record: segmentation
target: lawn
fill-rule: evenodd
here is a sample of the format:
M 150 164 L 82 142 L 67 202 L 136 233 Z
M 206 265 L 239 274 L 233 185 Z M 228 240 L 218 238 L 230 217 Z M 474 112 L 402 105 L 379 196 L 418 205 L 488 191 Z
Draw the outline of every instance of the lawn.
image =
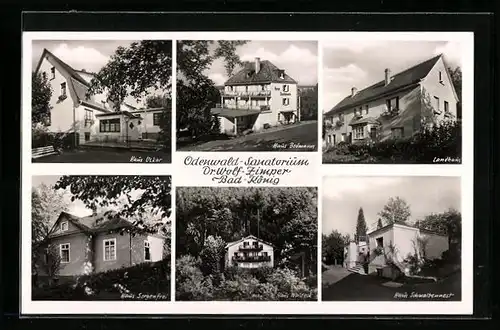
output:
M 460 272 L 454 274 L 436 283 L 407 284 L 397 283 L 372 275 L 363 275 L 351 273 L 340 267 L 332 267 L 323 273 L 323 278 L 322 299 L 325 301 L 431 301 L 461 301 L 461 276 Z M 417 294 L 451 294 L 450 297 L 442 297 L 426 298 L 422 296 L 412 296 L 412 293 Z
M 171 153 L 152 151 L 135 151 L 107 148 L 105 149 L 80 149 L 69 151 L 65 151 L 58 155 L 53 155 L 39 158 L 32 161 L 35 163 L 128 163 L 132 162 L 147 163 L 171 163 Z
M 292 125 L 273 129 L 272 128 L 265 132 L 255 133 L 227 140 L 216 140 L 205 142 L 201 142 L 183 146 L 178 143 L 178 150 L 181 151 L 297 151 L 316 151 L 318 147 L 318 121 L 308 121 Z

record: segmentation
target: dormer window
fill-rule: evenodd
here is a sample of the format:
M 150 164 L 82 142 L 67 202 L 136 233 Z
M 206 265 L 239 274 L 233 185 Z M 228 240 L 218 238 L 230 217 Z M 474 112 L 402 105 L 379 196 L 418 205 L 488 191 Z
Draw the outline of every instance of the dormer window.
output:
M 52 67 L 51 70 L 51 79 L 55 79 L 55 67 Z
M 285 77 L 285 75 L 284 70 L 279 70 L 279 77 L 280 79 L 284 79 Z
M 60 231 L 67 231 L 69 227 L 68 224 L 68 222 L 66 221 L 62 222 L 61 221 L 60 227 Z

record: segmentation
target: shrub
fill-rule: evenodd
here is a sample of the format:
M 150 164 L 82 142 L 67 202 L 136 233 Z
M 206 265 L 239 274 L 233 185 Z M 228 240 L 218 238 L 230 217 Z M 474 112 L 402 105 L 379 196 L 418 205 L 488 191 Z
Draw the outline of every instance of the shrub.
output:
M 32 291 L 32 299 L 35 300 L 85 300 L 89 298 L 85 291 L 83 287 L 74 285 L 73 283 L 64 283 L 64 284 L 49 286 L 51 287 L 33 288 Z
M 189 300 L 194 301 L 211 300 L 212 296 L 213 286 L 210 277 L 205 278 L 200 268 L 201 261 L 200 260 L 189 255 L 185 255 L 176 260 L 176 300 Z

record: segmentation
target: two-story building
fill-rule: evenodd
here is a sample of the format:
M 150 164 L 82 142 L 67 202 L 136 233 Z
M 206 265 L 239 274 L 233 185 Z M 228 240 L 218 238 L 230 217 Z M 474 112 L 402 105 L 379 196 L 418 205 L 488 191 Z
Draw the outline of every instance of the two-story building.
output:
M 104 213 L 83 217 L 78 217 L 68 213 L 62 212 L 50 231 L 44 245 L 36 248 L 45 249 L 50 246 L 56 249 L 59 254 L 60 266 L 57 276 L 61 278 L 72 277 L 85 274 L 102 272 L 119 268 L 132 266 L 139 263 L 159 261 L 163 259 L 163 252 L 165 239 L 162 235 L 145 233 L 127 230 L 134 226 L 131 222 L 116 215 L 116 212 L 109 211 Z M 41 259 L 37 263 L 38 275 L 43 276 L 49 275 L 43 270 L 48 258 L 48 253 L 41 253 Z
M 87 96 L 91 81 L 95 75 L 85 70 L 75 70 L 45 48 L 34 72 L 41 73 L 48 81 L 52 90 L 52 96 L 50 102 L 50 113 L 45 124 L 50 132 L 54 133 L 67 134 L 76 133 L 76 144 L 83 144 L 93 142 L 124 142 L 156 139 L 161 129 L 162 121 L 162 115 L 166 109 L 159 108 L 151 109 L 139 109 L 136 105 L 132 105 L 125 102 L 117 106 L 107 98 L 105 92 Z
M 438 55 L 396 74 L 392 74 L 390 69 L 386 68 L 381 74 L 382 80 L 370 86 L 358 91 L 357 87 L 352 87 L 351 94 L 347 96 L 330 110 L 323 115 L 325 131 L 324 136 L 327 145 L 334 145 L 340 142 L 351 143 L 373 141 L 381 141 L 392 138 L 405 138 L 410 137 L 420 130 L 425 125 L 431 125 L 443 120 L 457 120 L 457 105 L 459 101 L 443 55 Z
M 256 58 L 254 63 L 245 63 L 244 68 L 239 71 L 225 82 L 224 87 L 221 91 L 221 103 L 211 110 L 211 114 L 218 117 L 221 133 L 236 135 L 246 130 L 259 131 L 263 128 L 292 123 L 300 121 L 300 114 L 298 108 L 298 93 L 297 82 L 283 71 L 269 61 Z
M 237 241 L 231 242 L 226 245 L 225 264 L 228 267 L 235 266 L 243 268 L 257 268 L 266 266 L 270 267 L 274 267 L 274 248 L 272 244 L 264 241 L 252 235 L 250 235 Z

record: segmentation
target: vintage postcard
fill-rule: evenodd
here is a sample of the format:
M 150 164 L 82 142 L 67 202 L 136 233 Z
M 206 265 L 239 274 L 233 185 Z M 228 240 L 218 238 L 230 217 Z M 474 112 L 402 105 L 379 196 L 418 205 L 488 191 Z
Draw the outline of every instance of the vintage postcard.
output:
M 434 315 L 473 314 L 473 195 L 474 34 L 466 32 L 271 32 L 208 32 L 172 31 L 168 32 L 27 32 L 23 34 L 22 171 L 22 220 L 21 311 L 23 315 L 324 315 Z

